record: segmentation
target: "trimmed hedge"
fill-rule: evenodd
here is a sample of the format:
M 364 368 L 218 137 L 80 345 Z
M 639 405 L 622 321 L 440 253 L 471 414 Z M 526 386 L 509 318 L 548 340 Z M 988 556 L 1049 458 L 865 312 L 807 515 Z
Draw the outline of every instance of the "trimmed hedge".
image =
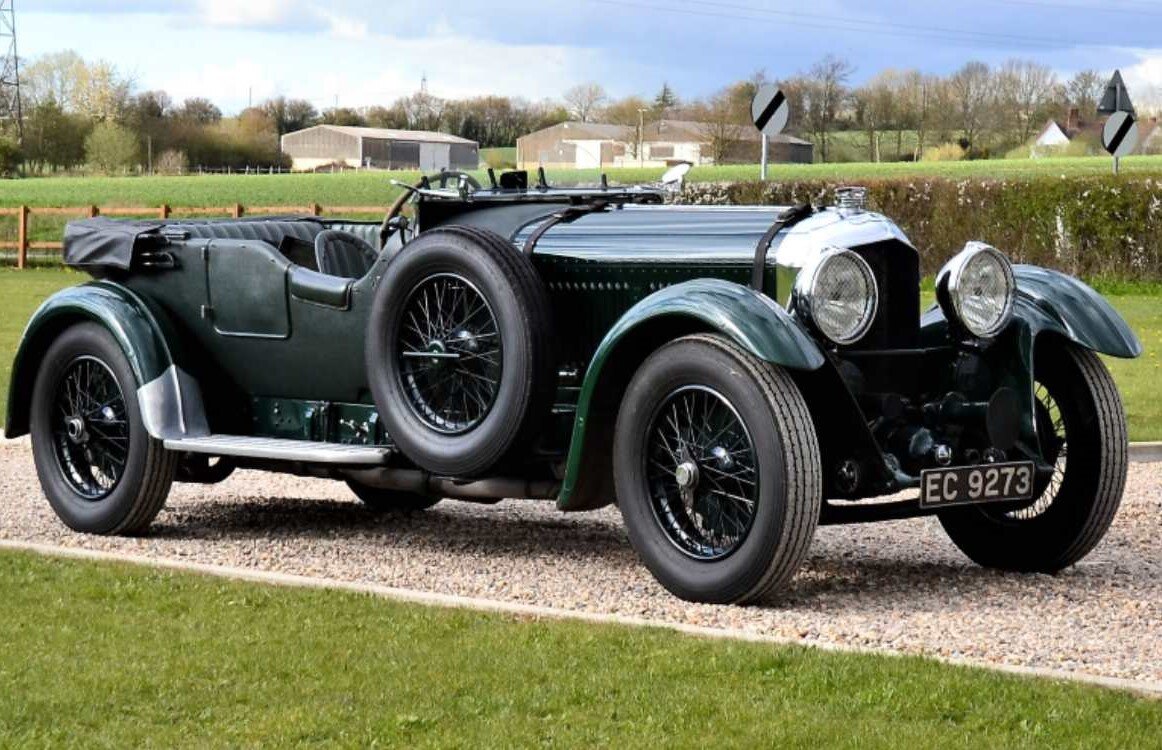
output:
M 920 251 L 923 274 L 931 275 L 969 240 L 982 240 L 999 248 L 1017 262 L 1052 267 L 1081 278 L 1162 282 L 1162 178 L 1070 177 L 1003 180 L 952 180 L 936 178 L 874 181 L 863 183 L 869 190 L 869 208 L 894 219 Z M 832 205 L 834 189 L 844 183 L 821 181 L 796 182 L 749 182 L 688 184 L 678 200 L 687 204 L 740 205 L 750 204 L 781 205 L 809 202 L 819 205 Z

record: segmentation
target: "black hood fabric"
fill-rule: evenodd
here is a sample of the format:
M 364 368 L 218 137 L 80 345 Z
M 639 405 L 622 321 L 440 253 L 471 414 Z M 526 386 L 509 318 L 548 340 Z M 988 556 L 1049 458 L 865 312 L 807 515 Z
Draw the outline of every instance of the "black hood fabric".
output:
M 137 243 L 152 238 L 160 238 L 160 231 L 166 222 L 144 220 L 136 221 L 114 220 L 104 216 L 69 222 L 66 226 L 63 243 L 63 258 L 66 265 L 73 267 L 110 267 L 129 270 Z

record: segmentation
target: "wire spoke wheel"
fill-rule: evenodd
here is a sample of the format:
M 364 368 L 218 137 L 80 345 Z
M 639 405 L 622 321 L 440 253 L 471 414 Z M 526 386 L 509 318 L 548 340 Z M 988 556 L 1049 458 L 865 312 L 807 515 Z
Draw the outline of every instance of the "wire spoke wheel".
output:
M 1038 517 L 1047 511 L 1060 492 L 1065 479 L 1068 463 L 1067 425 L 1065 416 L 1059 404 L 1046 386 L 1040 382 L 1035 382 L 1034 387 L 1036 427 L 1042 442 L 1045 460 L 1053 465 L 1054 471 L 1043 491 L 1032 503 L 1022 508 L 1006 512 L 1005 517 L 1015 520 L 1027 520 Z
M 754 522 L 759 494 L 759 480 L 754 444 L 739 414 L 725 397 L 713 390 L 702 386 L 685 386 L 674 391 L 662 401 L 650 424 L 646 449 L 646 479 L 654 515 L 668 538 L 679 550 L 697 559 L 714 560 L 728 556 L 742 543 Z
M 71 489 L 86 500 L 96 502 L 108 496 L 117 485 L 125 471 L 129 455 L 130 432 L 124 396 L 113 373 L 105 363 L 92 356 L 79 356 L 67 365 L 57 383 L 51 417 L 54 456 L 61 474 Z
M 399 373 L 409 406 L 423 422 L 438 432 L 452 434 L 467 432 L 484 420 L 495 402 L 501 383 L 503 356 L 501 336 L 496 317 L 489 303 L 472 283 L 457 274 L 441 273 L 427 277 L 413 288 L 404 305 L 399 334 Z

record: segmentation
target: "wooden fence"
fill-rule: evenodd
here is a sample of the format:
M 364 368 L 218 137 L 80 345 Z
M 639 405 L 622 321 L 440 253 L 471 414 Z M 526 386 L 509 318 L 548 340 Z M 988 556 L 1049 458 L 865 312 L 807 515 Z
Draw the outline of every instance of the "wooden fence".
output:
M 334 216 L 381 213 L 386 209 L 382 206 L 322 206 L 316 203 L 292 206 L 247 206 L 236 203 L 223 207 L 173 207 L 167 204 L 153 207 L 126 207 L 120 206 L 103 208 L 93 205 L 77 207 L 33 207 L 25 206 L 0 208 L 0 216 L 15 216 L 17 220 L 17 241 L 0 241 L 0 249 L 16 250 L 16 268 L 26 268 L 29 250 L 62 250 L 61 242 L 30 242 L 29 226 L 32 215 L 59 215 L 77 217 L 115 216 L 130 217 L 155 216 L 160 219 L 179 218 L 212 218 L 216 217 L 239 218 L 248 215 L 287 214 L 321 216 L 327 215 Z

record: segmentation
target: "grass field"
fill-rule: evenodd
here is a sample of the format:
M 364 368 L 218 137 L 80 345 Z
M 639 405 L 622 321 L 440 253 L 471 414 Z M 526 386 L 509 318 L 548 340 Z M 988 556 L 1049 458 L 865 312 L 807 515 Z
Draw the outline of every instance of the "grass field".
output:
M 217 175 L 174 177 L 73 177 L 0 180 L 0 206 L 129 206 L 224 206 L 237 202 L 247 205 L 303 205 L 316 201 L 324 206 L 355 205 L 387 206 L 398 190 L 388 180 L 414 181 L 419 176 L 410 172 L 349 172 L 337 174 L 244 175 Z M 1111 160 L 1097 157 L 1031 160 L 1001 160 L 925 163 L 772 165 L 769 175 L 772 180 L 803 180 L 822 179 L 867 180 L 902 177 L 1009 178 L 1070 175 L 1103 175 L 1111 172 Z M 717 167 L 697 167 L 690 172 L 690 181 L 713 181 L 759 179 L 759 165 L 732 165 Z M 1124 174 L 1162 174 L 1162 156 L 1145 156 L 1123 159 Z M 611 182 L 634 183 L 657 180 L 663 170 L 624 168 L 608 170 Z M 550 171 L 550 182 L 597 182 L 598 171 Z
M 399 604 L 355 594 L 274 588 L 145 569 L 0 553 L 0 598 L 6 605 L 0 624 L 0 746 L 185 747 L 314 745 L 440 747 L 1018 747 L 1154 747 L 1162 733 L 1162 702 L 1101 689 L 1008 676 L 915 658 L 835 654 L 809 649 L 711 641 L 662 631 L 550 621 L 530 622 L 500 616 Z
M 1120 387 L 1127 409 L 1131 439 L 1137 441 L 1162 440 L 1162 399 L 1156 398 L 1157 384 L 1162 377 L 1162 294 L 1137 293 L 1109 296 L 1110 301 L 1126 318 L 1142 340 L 1146 350 L 1143 358 L 1136 360 L 1106 359 Z M 6 395 L 15 348 L 28 318 L 43 299 L 58 289 L 88 280 L 86 275 L 67 270 L 49 269 L 32 269 L 21 271 L 0 268 L 0 395 L 0 415 L 7 409 Z M 924 294 L 924 305 L 930 304 L 933 295 L 927 290 Z

